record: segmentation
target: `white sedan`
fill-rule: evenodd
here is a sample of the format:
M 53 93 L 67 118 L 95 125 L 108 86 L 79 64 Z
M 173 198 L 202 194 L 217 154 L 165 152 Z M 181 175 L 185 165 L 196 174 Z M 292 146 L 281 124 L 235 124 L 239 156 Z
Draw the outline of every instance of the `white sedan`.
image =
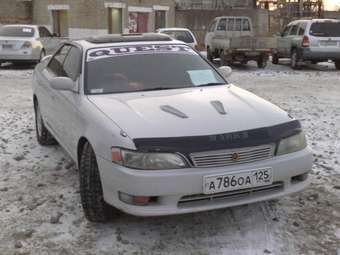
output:
M 33 95 L 38 142 L 42 145 L 50 145 L 58 142 L 76 163 L 79 169 L 81 200 L 86 217 L 91 221 L 105 221 L 114 215 L 112 207 L 137 216 L 153 216 L 188 213 L 222 208 L 277 198 L 304 189 L 309 182 L 308 174 L 312 166 L 312 155 L 298 120 L 294 119 L 281 109 L 249 92 L 228 83 L 225 78 L 232 71 L 227 67 L 217 69 L 186 44 L 161 34 L 99 37 L 66 43 L 52 56 L 47 57 L 36 67 L 33 78 Z
M 189 29 L 185 28 L 162 28 L 157 30 L 157 33 L 160 33 L 165 34 L 176 40 L 178 40 L 186 43 L 191 47 L 195 49 L 198 49 L 198 44 L 197 40 L 195 36 Z
M 23 62 L 38 63 L 46 54 L 50 54 L 57 48 L 59 43 L 60 43 L 59 39 L 53 38 L 54 36 L 49 31 L 46 27 L 42 26 L 30 25 L 5 25 L 0 28 L 0 67 L 2 62 Z

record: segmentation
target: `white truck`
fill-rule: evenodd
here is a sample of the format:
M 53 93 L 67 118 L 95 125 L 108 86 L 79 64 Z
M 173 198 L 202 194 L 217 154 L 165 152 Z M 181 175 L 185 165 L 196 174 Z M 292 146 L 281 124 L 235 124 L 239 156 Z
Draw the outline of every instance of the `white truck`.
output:
M 246 64 L 252 60 L 256 61 L 259 68 L 265 68 L 267 63 L 268 58 L 272 48 L 275 48 L 275 39 L 270 37 L 259 37 L 255 35 L 251 19 L 249 17 L 239 16 L 224 16 L 220 17 L 216 17 L 209 26 L 205 39 L 205 43 L 207 52 L 207 58 L 211 61 L 215 58 L 221 58 L 221 65 L 229 65 L 235 62 L 239 62 L 242 64 Z

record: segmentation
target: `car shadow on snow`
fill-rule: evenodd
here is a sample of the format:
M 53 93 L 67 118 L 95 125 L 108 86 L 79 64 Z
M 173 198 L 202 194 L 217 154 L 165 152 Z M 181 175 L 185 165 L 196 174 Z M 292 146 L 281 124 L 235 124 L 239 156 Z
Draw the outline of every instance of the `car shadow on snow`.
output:
M 0 71 L 3 70 L 31 70 L 35 68 L 35 64 L 27 63 L 2 63 L 4 64 L 0 64 Z

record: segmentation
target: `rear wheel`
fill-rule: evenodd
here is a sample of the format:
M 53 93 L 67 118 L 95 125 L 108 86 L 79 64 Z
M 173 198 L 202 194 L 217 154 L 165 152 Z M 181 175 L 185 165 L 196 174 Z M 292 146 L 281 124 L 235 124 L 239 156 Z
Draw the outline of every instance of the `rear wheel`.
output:
M 49 145 L 53 145 L 57 144 L 57 143 L 53 136 L 47 129 L 45 126 L 38 101 L 35 104 L 35 119 L 36 133 L 37 139 L 39 144 L 44 146 Z
M 340 61 L 335 61 L 335 66 L 337 70 L 340 70 Z
M 275 65 L 279 64 L 279 58 L 277 54 L 273 54 L 272 57 L 272 64 L 276 64 Z
M 83 147 L 81 154 L 79 165 L 80 189 L 81 201 L 85 216 L 89 221 L 96 222 L 107 222 L 113 217 L 114 213 L 114 209 L 110 206 L 104 201 L 102 185 L 95 154 L 90 144 L 87 142 Z
M 291 53 L 291 68 L 296 70 L 301 69 L 301 60 L 298 53 L 297 49 L 293 49 Z

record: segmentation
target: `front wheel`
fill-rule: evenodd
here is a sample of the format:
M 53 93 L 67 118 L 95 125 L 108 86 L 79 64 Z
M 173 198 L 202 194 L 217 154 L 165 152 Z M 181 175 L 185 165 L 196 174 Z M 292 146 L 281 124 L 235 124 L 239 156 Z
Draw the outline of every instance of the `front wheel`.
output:
M 36 133 L 37 139 L 39 144 L 45 146 L 49 145 L 53 145 L 57 144 L 57 143 L 53 136 L 47 129 L 44 123 L 39 104 L 36 101 L 35 106 L 35 121 Z
M 267 65 L 267 61 L 263 58 L 265 57 L 261 57 L 257 60 L 257 64 L 258 68 L 261 68 L 262 69 L 266 67 Z
M 213 56 L 211 51 L 209 47 L 207 47 L 207 59 L 211 62 L 213 62 Z
M 340 70 L 340 61 L 335 61 L 335 66 L 337 70 Z
M 85 216 L 89 221 L 94 222 L 105 222 L 109 221 L 112 217 L 114 213 L 114 209 L 104 201 L 102 185 L 95 154 L 90 144 L 86 142 L 81 153 L 80 161 L 79 166 L 80 188 L 81 201 Z
M 301 60 L 296 49 L 293 49 L 291 55 L 291 68 L 295 70 L 301 69 Z
M 279 64 L 279 58 L 277 54 L 273 54 L 272 57 L 272 64 L 276 65 Z

